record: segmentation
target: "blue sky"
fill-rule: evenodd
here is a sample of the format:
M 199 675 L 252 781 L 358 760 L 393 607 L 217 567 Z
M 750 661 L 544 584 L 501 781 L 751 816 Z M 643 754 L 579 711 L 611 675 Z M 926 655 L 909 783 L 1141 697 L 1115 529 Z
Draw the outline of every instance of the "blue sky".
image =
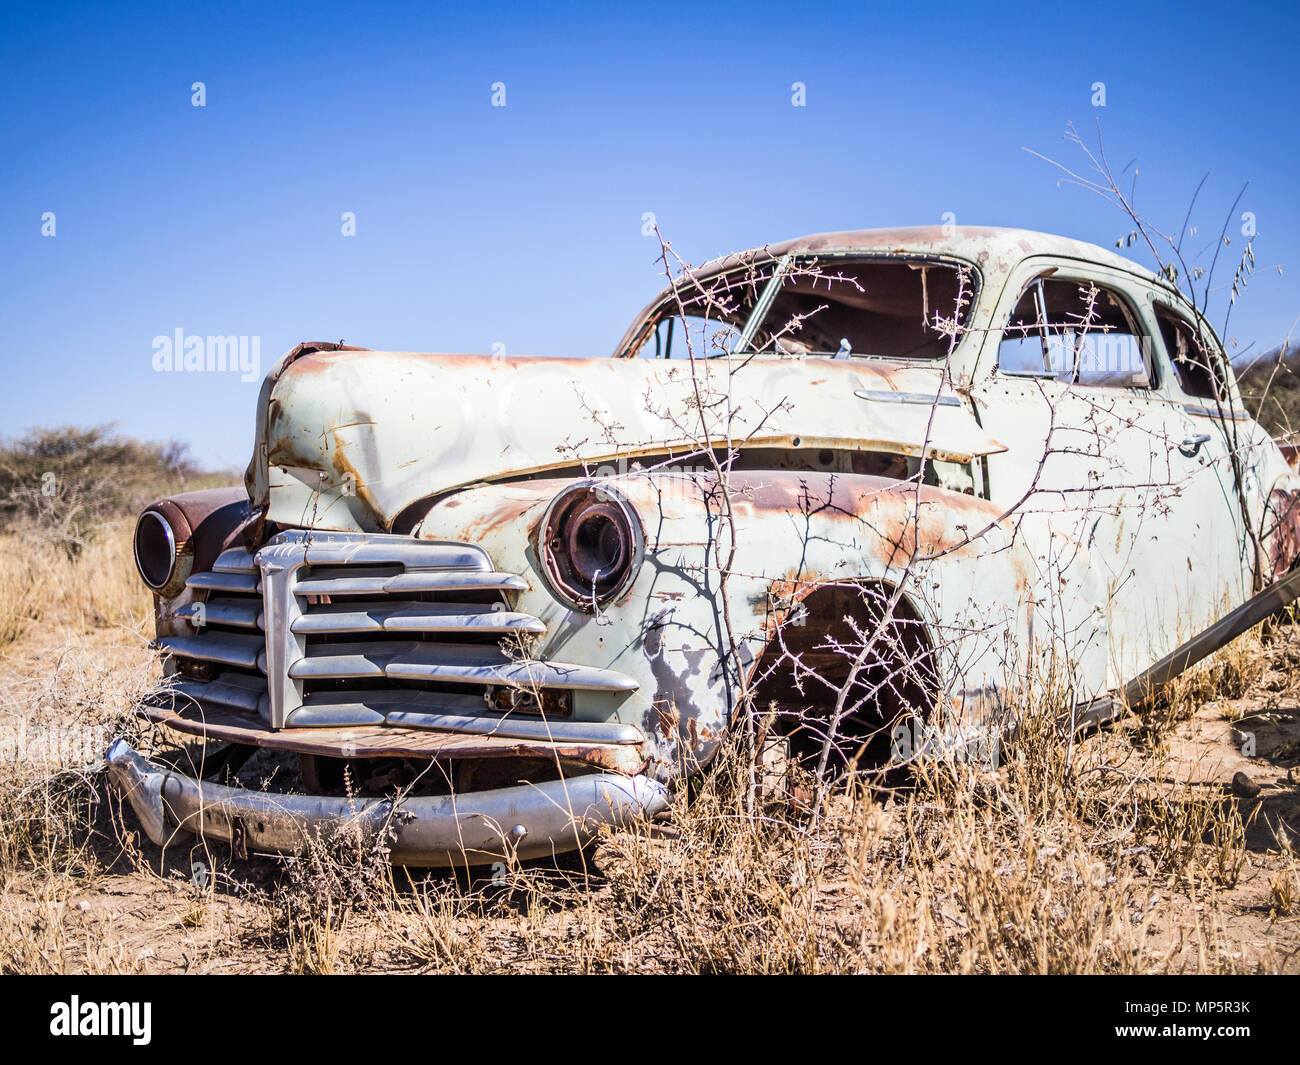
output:
M 1112 163 L 1138 169 L 1137 203 L 1158 225 L 1177 230 L 1200 177 L 1210 174 L 1192 219 L 1207 245 L 1243 184 L 1250 182 L 1237 213 L 1255 214 L 1257 271 L 1227 330 L 1243 346 L 1277 344 L 1300 313 L 1300 221 L 1295 43 L 1300 16 L 1280 5 L 1033 5 L 991 12 L 980 5 L 751 4 L 670 6 L 396 5 L 7 5 L 0 20 L 0 434 L 13 435 L 35 425 L 115 421 L 133 436 L 186 439 L 206 465 L 237 467 L 247 461 L 258 384 L 227 375 L 154 372 L 153 338 L 170 334 L 260 336 L 262 369 L 301 339 L 341 340 L 378 348 L 605 355 L 660 283 L 653 240 L 640 233 L 648 211 L 688 261 L 815 231 L 942 221 L 1047 229 L 1110 246 L 1128 229 L 1115 209 L 1071 186 L 1023 147 L 1081 163 L 1061 134 L 1071 119 L 1090 135 L 1100 116 Z M 1235 219 L 1224 279 L 1245 244 Z M 206 107 L 191 106 L 193 82 L 206 84 Z M 793 82 L 806 84 L 806 107 L 791 106 Z M 342 212 L 356 214 L 356 236 L 342 236 Z M 491 106 L 494 82 L 506 84 L 506 107 Z M 1106 107 L 1090 103 L 1096 81 L 1106 84 Z M 42 236 L 43 213 L 55 212 L 55 237 Z

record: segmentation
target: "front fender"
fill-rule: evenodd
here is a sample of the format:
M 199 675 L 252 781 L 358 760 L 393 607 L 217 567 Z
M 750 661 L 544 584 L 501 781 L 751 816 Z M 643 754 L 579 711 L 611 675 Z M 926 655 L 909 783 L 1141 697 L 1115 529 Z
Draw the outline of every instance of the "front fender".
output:
M 517 607 L 546 622 L 535 655 L 616 669 L 637 678 L 639 689 L 630 694 L 579 693 L 572 712 L 577 720 L 619 720 L 640 726 L 649 738 L 646 755 L 662 779 L 708 761 L 724 735 L 742 684 L 788 614 L 789 603 L 826 584 L 869 581 L 902 588 L 939 651 L 940 688 L 949 710 L 1005 702 L 1005 695 L 1051 675 L 1087 699 L 1103 692 L 1105 683 L 1104 596 L 1086 551 L 1031 515 L 1012 525 L 991 503 L 968 495 L 869 476 L 782 471 L 733 473 L 730 486 L 731 519 L 721 513 L 721 497 L 709 476 L 670 472 L 627 474 L 602 480 L 636 507 L 646 532 L 646 560 L 623 598 L 592 615 L 573 610 L 552 598 L 540 576 L 534 536 L 547 503 L 574 480 L 550 479 L 480 486 L 435 502 L 416 530 L 419 536 L 471 541 L 485 547 L 497 568 L 521 575 L 528 583 Z

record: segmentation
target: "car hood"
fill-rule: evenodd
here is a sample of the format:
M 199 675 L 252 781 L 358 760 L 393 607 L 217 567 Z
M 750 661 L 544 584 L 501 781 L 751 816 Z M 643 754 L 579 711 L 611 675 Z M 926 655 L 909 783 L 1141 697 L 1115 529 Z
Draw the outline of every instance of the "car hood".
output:
M 486 356 L 375 351 L 305 344 L 286 355 L 263 383 L 257 418 L 257 440 L 245 481 L 251 500 L 281 524 L 334 529 L 386 530 L 411 504 L 468 485 L 564 469 L 627 463 L 649 456 L 690 455 L 703 439 L 701 409 L 713 444 L 792 448 L 850 448 L 960 461 L 1006 449 L 981 429 L 964 398 L 942 386 L 941 367 L 868 360 L 768 358 L 699 361 L 694 376 L 688 361 Z

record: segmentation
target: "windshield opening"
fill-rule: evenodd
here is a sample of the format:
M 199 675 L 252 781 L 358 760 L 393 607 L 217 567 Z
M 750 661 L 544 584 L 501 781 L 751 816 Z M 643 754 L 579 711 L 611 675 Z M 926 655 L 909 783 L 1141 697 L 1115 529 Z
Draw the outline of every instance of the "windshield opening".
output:
M 738 353 L 742 336 L 751 334 L 744 351 L 795 356 L 875 357 L 888 359 L 931 360 L 944 358 L 959 340 L 975 295 L 975 269 L 939 260 L 892 259 L 809 259 L 769 263 L 695 282 L 677 298 L 665 299 L 639 334 L 635 356 L 678 359 L 723 357 Z M 766 293 L 776 271 L 782 271 L 777 292 Z M 751 322 L 757 308 L 762 321 Z
M 755 334 L 752 346 L 756 351 L 798 355 L 862 356 L 895 359 L 944 359 L 959 337 L 974 296 L 973 269 L 944 262 L 892 260 L 796 263 L 782 282 L 781 288 Z

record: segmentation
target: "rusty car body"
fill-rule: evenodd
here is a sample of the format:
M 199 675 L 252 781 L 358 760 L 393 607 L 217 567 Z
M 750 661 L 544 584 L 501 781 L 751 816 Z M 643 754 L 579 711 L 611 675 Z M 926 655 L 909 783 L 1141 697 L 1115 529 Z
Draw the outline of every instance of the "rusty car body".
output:
M 868 681 L 846 665 L 855 634 L 891 627 L 912 658 L 914 685 L 863 688 L 854 710 L 888 729 L 903 712 L 1000 725 L 1033 684 L 1050 685 L 1080 712 L 1113 705 L 1125 684 L 1290 568 L 1300 543 L 1292 506 L 1300 481 L 1242 406 L 1228 359 L 1202 316 L 1166 280 L 1091 244 L 1020 230 L 943 227 L 832 233 L 785 242 L 687 271 L 639 314 L 611 358 L 527 358 L 375 351 L 321 342 L 297 346 L 264 379 L 244 487 L 159 501 L 140 516 L 136 560 L 157 601 L 157 645 L 166 652 L 167 687 L 140 711 L 150 721 L 226 752 L 274 751 L 297 759 L 298 775 L 284 791 L 231 787 L 210 771 L 147 759 L 122 740 L 109 753 L 110 768 L 155 843 L 189 832 L 231 840 L 238 850 L 295 851 L 306 831 L 352 817 L 392 824 L 394 860 L 433 865 L 544 855 L 581 846 L 603 825 L 658 813 L 679 781 L 709 762 L 741 716 L 797 704 L 800 720 L 826 719 L 843 688 Z

